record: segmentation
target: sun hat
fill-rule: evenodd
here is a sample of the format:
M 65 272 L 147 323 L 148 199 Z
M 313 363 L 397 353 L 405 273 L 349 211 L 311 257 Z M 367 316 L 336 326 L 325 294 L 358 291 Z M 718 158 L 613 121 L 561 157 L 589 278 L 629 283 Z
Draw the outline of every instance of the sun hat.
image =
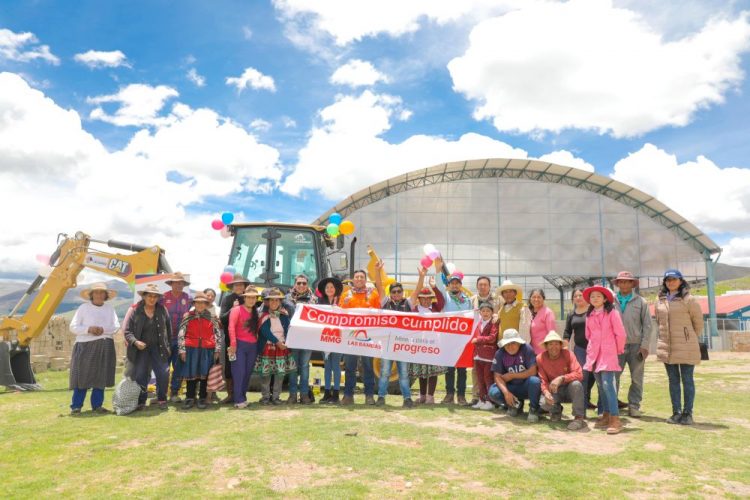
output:
M 682 274 L 679 270 L 675 269 L 668 269 L 664 274 L 664 279 L 673 278 L 684 279 Z
M 501 295 L 503 291 L 510 290 L 515 290 L 518 296 L 522 295 L 522 289 L 520 285 L 516 285 L 510 280 L 504 280 L 501 285 L 497 289 L 497 294 Z
M 152 283 L 145 285 L 145 288 L 137 292 L 141 297 L 144 297 L 146 293 L 147 294 L 154 294 L 160 296 L 164 295 L 163 294 L 159 289 L 157 285 Z
M 611 290 L 605 287 L 601 286 L 593 286 L 586 288 L 583 292 L 583 299 L 588 303 L 590 303 L 590 294 L 595 291 L 603 294 L 606 300 L 607 300 L 611 303 L 614 303 L 614 296 Z
M 263 300 L 278 299 L 283 300 L 285 297 L 283 293 L 277 288 L 268 288 L 264 289 L 261 295 Z
M 164 282 L 168 285 L 170 285 L 174 282 L 182 282 L 186 285 L 190 285 L 190 283 L 185 277 L 183 273 L 179 272 L 176 272 L 172 274 L 172 275 L 169 279 Z
M 117 292 L 115 290 L 107 288 L 107 286 L 103 283 L 95 283 L 88 288 L 79 293 L 81 297 L 86 300 L 91 300 L 91 293 L 98 290 L 105 291 L 107 295 L 105 301 L 115 298 L 117 296 Z
M 333 277 L 329 277 L 320 280 L 317 285 L 316 289 L 320 294 L 320 296 L 325 296 L 325 289 L 328 283 L 332 283 L 335 288 L 335 295 L 340 296 L 343 292 L 343 285 L 342 281 L 337 278 Z
M 192 299 L 193 302 L 200 302 L 211 303 L 211 301 L 205 293 L 201 292 L 197 292 L 193 298 Z
M 520 335 L 517 329 L 509 328 L 503 332 L 502 340 L 498 344 L 501 348 L 510 343 L 515 342 L 521 344 L 525 344 L 526 342 Z
M 545 345 L 549 342 L 555 341 L 559 342 L 563 342 L 563 340 L 557 332 L 553 330 L 551 330 L 545 337 L 541 344 Z
M 633 281 L 637 282 L 640 280 L 634 276 L 631 272 L 627 271 L 622 271 L 618 273 L 617 277 L 613 280 L 612 281 L 613 284 L 617 285 L 618 281 Z
M 232 280 L 226 285 L 231 288 L 234 284 L 239 283 L 249 284 L 251 282 L 245 278 L 241 273 L 235 273 Z
M 260 292 L 258 292 L 257 288 L 251 285 L 248 285 L 245 289 L 243 294 L 241 294 L 242 296 L 247 297 L 256 297 L 260 296 Z

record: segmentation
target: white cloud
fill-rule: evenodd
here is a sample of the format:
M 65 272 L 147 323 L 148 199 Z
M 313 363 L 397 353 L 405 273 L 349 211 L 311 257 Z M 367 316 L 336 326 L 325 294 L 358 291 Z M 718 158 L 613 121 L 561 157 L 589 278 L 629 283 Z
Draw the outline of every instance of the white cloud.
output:
M 74 60 L 87 66 L 90 68 L 101 68 L 106 67 L 113 68 L 122 66 L 126 67 L 130 67 L 130 66 L 124 53 L 120 50 L 110 51 L 98 51 L 90 50 L 84 53 L 79 53 L 74 56 Z
M 237 88 L 238 92 L 242 92 L 245 88 L 264 89 L 275 93 L 276 89 L 273 77 L 271 77 L 263 74 L 256 69 L 248 66 L 244 71 L 240 77 L 226 77 L 226 84 L 234 86 Z
M 433 21 L 440 25 L 467 17 L 480 19 L 491 13 L 504 12 L 513 5 L 524 3 L 517 0 L 411 0 L 407 2 L 396 0 L 383 0 L 376 2 L 356 2 L 345 0 L 331 0 L 323 2 L 315 0 L 274 0 L 274 5 L 285 22 L 292 25 L 291 33 L 297 38 L 296 42 L 309 43 L 308 38 L 318 33 L 324 33 L 333 38 L 337 46 L 343 46 L 367 37 L 373 37 L 383 33 L 395 37 L 417 31 L 422 21 Z
M 253 130 L 262 131 L 266 131 L 270 129 L 272 125 L 271 123 L 267 121 L 260 118 L 256 118 L 249 125 Z
M 260 143 L 240 126 L 208 109 L 192 109 L 179 103 L 172 108 L 170 122 L 153 131 L 143 130 L 136 133 L 125 148 L 109 153 L 100 142 L 82 129 L 80 118 L 75 111 L 63 109 L 13 73 L 0 73 L 0 184 L 0 198 L 8 207 L 23 207 L 23 211 L 0 221 L 0 272 L 35 272 L 38 265 L 33 256 L 52 253 L 58 232 L 74 233 L 80 229 L 94 237 L 162 245 L 173 268 L 192 274 L 195 287 L 215 286 L 226 259 L 229 242 L 210 228 L 210 221 L 217 214 L 189 212 L 187 206 L 205 201 L 208 196 L 219 197 L 234 193 L 246 195 L 267 190 L 269 185 L 276 185 L 282 173 L 275 148 Z M 167 172 L 176 171 L 189 181 L 179 183 L 167 181 Z M 226 206 L 242 220 L 240 208 Z
M 367 86 L 371 86 L 380 81 L 388 83 L 389 79 L 386 75 L 377 70 L 370 62 L 357 59 L 353 59 L 337 69 L 332 75 L 330 79 L 331 83 L 342 85 L 347 85 L 352 87 Z
M 198 73 L 195 68 L 190 68 L 186 75 L 188 79 L 198 87 L 204 87 L 206 84 L 206 78 Z
M 130 84 L 120 89 L 118 93 L 87 98 L 88 103 L 98 105 L 105 103 L 119 103 L 118 107 L 114 114 L 108 114 L 100 105 L 90 112 L 90 118 L 104 121 L 119 126 L 158 125 L 168 123 L 171 119 L 158 116 L 167 100 L 180 94 L 173 88 L 161 85 L 155 87 L 145 84 Z
M 297 122 L 293 119 L 292 118 L 287 116 L 283 116 L 281 119 L 283 124 L 285 128 L 296 128 L 297 126 Z
M 575 156 L 570 152 L 566 150 L 558 150 L 538 157 L 539 160 L 557 164 L 563 166 L 572 167 L 591 172 L 595 171 L 594 166 L 582 159 Z
M 43 60 L 55 65 L 60 63 L 59 58 L 52 54 L 48 45 L 40 45 L 36 36 L 30 32 L 16 33 L 10 30 L 4 28 L 0 28 L 0 59 L 22 62 L 27 62 L 38 59 Z
M 252 38 L 253 34 L 252 29 L 247 26 L 242 26 L 243 36 L 245 40 L 249 40 Z
M 746 13 L 732 20 L 714 20 L 706 23 L 700 32 L 667 43 L 635 13 L 625 9 L 613 8 L 610 1 L 592 0 L 573 0 L 564 3 L 535 2 L 524 8 L 480 22 L 471 32 L 469 47 L 463 55 L 452 60 L 448 65 L 455 89 L 477 103 L 474 118 L 491 120 L 497 130 L 524 132 L 550 131 L 557 132 L 569 128 L 588 129 L 620 137 L 638 135 L 666 125 L 681 126 L 688 124 L 697 110 L 724 102 L 724 94 L 741 83 L 740 55 L 750 48 L 750 15 Z
M 750 228 L 750 168 L 720 168 L 710 160 L 703 156 L 698 156 L 694 161 L 678 162 L 675 156 L 651 144 L 646 144 L 638 151 L 615 163 L 612 177 L 620 181 L 638 188 L 655 197 L 706 232 L 724 232 L 741 236 Z
M 379 136 L 391 128 L 391 120 L 398 117 L 403 110 L 400 98 L 384 94 L 376 94 L 368 90 L 357 96 L 339 96 L 334 103 L 319 112 L 320 124 L 313 128 L 307 144 L 300 150 L 298 160 L 293 173 L 286 178 L 281 188 L 286 193 L 298 195 L 307 190 L 318 191 L 328 199 L 336 200 L 374 183 L 405 172 L 445 162 L 478 158 L 497 157 L 526 158 L 527 153 L 502 142 L 474 133 L 463 134 L 457 141 L 434 136 L 415 135 L 398 144 L 389 143 Z M 331 173 L 343 174 L 332 177 Z
M 722 246 L 723 250 L 721 262 L 734 265 L 750 267 L 750 237 L 737 237 L 729 239 L 731 240 Z

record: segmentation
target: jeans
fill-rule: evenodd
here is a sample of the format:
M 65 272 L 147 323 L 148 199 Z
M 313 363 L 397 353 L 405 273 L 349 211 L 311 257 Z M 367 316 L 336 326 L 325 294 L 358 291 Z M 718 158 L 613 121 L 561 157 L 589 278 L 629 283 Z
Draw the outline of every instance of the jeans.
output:
M 357 367 L 360 356 L 352 355 L 345 355 L 345 379 L 344 396 L 353 397 L 356 385 Z M 363 367 L 364 391 L 366 396 L 372 396 L 374 393 L 375 379 L 373 368 L 373 361 L 371 357 L 361 357 Z
M 595 373 L 595 377 L 600 397 L 599 396 L 598 414 L 608 413 L 612 416 L 619 416 L 617 396 L 616 372 L 610 371 L 603 371 Z
M 456 368 L 450 367 L 446 373 L 445 377 L 446 393 L 449 394 L 453 394 L 457 393 L 459 397 L 465 397 L 467 376 L 466 368 Z M 456 384 L 456 372 L 458 372 L 457 385 Z
M 172 344 L 171 347 L 171 354 L 168 361 L 169 365 L 172 369 L 172 375 L 170 385 L 170 395 L 177 395 L 179 391 L 182 381 L 181 377 L 178 376 L 180 363 L 179 356 L 178 348 L 178 344 Z
M 682 391 L 684 394 L 684 404 L 682 407 L 682 412 L 692 415 L 695 396 L 694 373 L 694 365 L 684 364 L 665 364 L 669 382 L 669 389 L 672 405 L 673 413 L 680 413 L 681 407 L 681 379 L 682 381 Z
M 588 371 L 583 370 L 583 384 L 585 395 L 585 400 L 587 404 L 591 402 L 591 395 L 592 389 L 595 384 L 595 378 L 593 373 Z M 573 350 L 575 356 L 581 367 L 585 366 L 586 358 L 586 348 L 574 345 Z
M 626 363 L 629 367 L 631 379 L 631 384 L 628 393 L 628 404 L 630 408 L 640 409 L 643 393 L 644 376 L 645 360 L 639 355 L 640 344 L 626 344 L 625 349 L 623 354 L 619 356 L 619 362 L 621 370 L 625 369 Z M 619 394 L 621 372 L 617 372 L 616 376 L 617 388 Z
M 324 364 L 324 385 L 325 390 L 330 390 L 333 377 L 333 390 L 339 391 L 340 387 L 341 373 L 341 368 L 340 364 L 343 356 L 341 353 L 336 353 L 330 352 L 326 358 Z
M 72 402 L 70 408 L 73 409 L 82 409 L 88 389 L 73 388 Z M 104 397 L 104 388 L 93 388 L 92 391 L 90 400 L 92 409 L 97 409 L 103 405 Z
M 231 362 L 231 366 L 233 387 L 233 399 L 234 403 L 243 403 L 247 401 L 247 394 L 250 378 L 254 368 L 257 355 L 258 342 L 252 343 L 238 340 L 236 343 L 236 360 Z
M 408 362 L 396 361 L 399 378 L 399 383 L 402 395 L 404 399 L 411 399 L 410 380 L 408 370 Z M 390 360 L 382 359 L 381 363 L 378 396 L 383 398 L 387 395 L 387 391 L 391 372 L 394 361 Z
M 572 403 L 572 414 L 577 417 L 585 417 L 584 387 L 580 381 L 573 381 L 571 383 L 559 386 L 557 393 L 553 394 L 554 404 L 548 404 L 543 396 L 540 399 L 540 408 L 553 414 L 561 414 L 563 409 L 561 403 L 565 402 Z
M 163 359 L 158 345 L 154 344 L 148 346 L 143 350 L 137 351 L 133 369 L 134 379 L 142 388 L 146 388 L 148 384 L 152 369 L 156 376 L 157 400 L 161 402 L 166 402 L 167 398 L 167 387 L 169 376 L 169 358 Z M 144 404 L 147 398 L 147 394 L 144 389 L 139 397 L 139 404 Z
M 521 403 L 521 408 L 523 408 L 523 402 L 528 399 L 531 412 L 537 412 L 539 408 L 539 403 L 541 395 L 541 379 L 537 376 L 531 376 L 523 380 L 516 380 L 506 383 L 507 388 Z M 506 405 L 503 393 L 497 385 L 493 383 L 490 387 L 488 392 L 488 396 L 491 401 L 499 405 Z
M 290 395 L 296 395 L 298 392 L 302 395 L 307 396 L 309 392 L 309 367 L 312 351 L 308 350 L 292 349 L 291 353 L 297 364 L 297 370 L 290 373 L 289 376 L 289 391 Z

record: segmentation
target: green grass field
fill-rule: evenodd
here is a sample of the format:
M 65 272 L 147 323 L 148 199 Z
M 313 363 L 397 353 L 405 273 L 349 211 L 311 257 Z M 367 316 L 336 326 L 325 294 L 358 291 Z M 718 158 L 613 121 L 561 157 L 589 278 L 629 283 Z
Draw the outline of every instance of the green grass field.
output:
M 46 390 L 34 393 L 0 393 L 0 482 L 4 498 L 79 497 L 204 497 L 208 495 L 263 498 L 502 497 L 586 498 L 655 497 L 750 497 L 750 404 L 750 354 L 723 354 L 697 368 L 695 427 L 670 426 L 663 419 L 671 414 L 664 366 L 652 359 L 646 367 L 645 418 L 626 420 L 626 431 L 614 437 L 595 430 L 574 433 L 565 430 L 566 420 L 556 425 L 545 419 L 533 426 L 499 412 L 484 412 L 456 406 L 434 406 L 402 411 L 399 396 L 389 396 L 386 408 L 364 407 L 361 394 L 354 409 L 319 405 L 266 408 L 253 403 L 248 411 L 216 406 L 206 410 L 183 411 L 174 405 L 166 413 L 152 408 L 126 417 L 92 415 L 89 411 L 73 418 L 68 413 L 67 372 L 45 372 L 38 377 Z M 105 405 L 111 407 L 111 393 L 108 389 Z

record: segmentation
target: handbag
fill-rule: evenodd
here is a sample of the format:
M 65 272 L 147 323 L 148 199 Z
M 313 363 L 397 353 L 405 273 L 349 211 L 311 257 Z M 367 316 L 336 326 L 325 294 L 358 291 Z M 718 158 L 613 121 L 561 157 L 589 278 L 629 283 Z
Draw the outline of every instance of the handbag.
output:
M 223 378 L 223 366 L 219 363 L 215 363 L 210 369 L 208 373 L 207 382 L 207 391 L 212 392 L 217 392 L 225 390 L 225 382 Z
M 709 360 L 708 346 L 706 342 L 699 342 L 700 353 L 700 357 L 701 361 L 705 361 Z

